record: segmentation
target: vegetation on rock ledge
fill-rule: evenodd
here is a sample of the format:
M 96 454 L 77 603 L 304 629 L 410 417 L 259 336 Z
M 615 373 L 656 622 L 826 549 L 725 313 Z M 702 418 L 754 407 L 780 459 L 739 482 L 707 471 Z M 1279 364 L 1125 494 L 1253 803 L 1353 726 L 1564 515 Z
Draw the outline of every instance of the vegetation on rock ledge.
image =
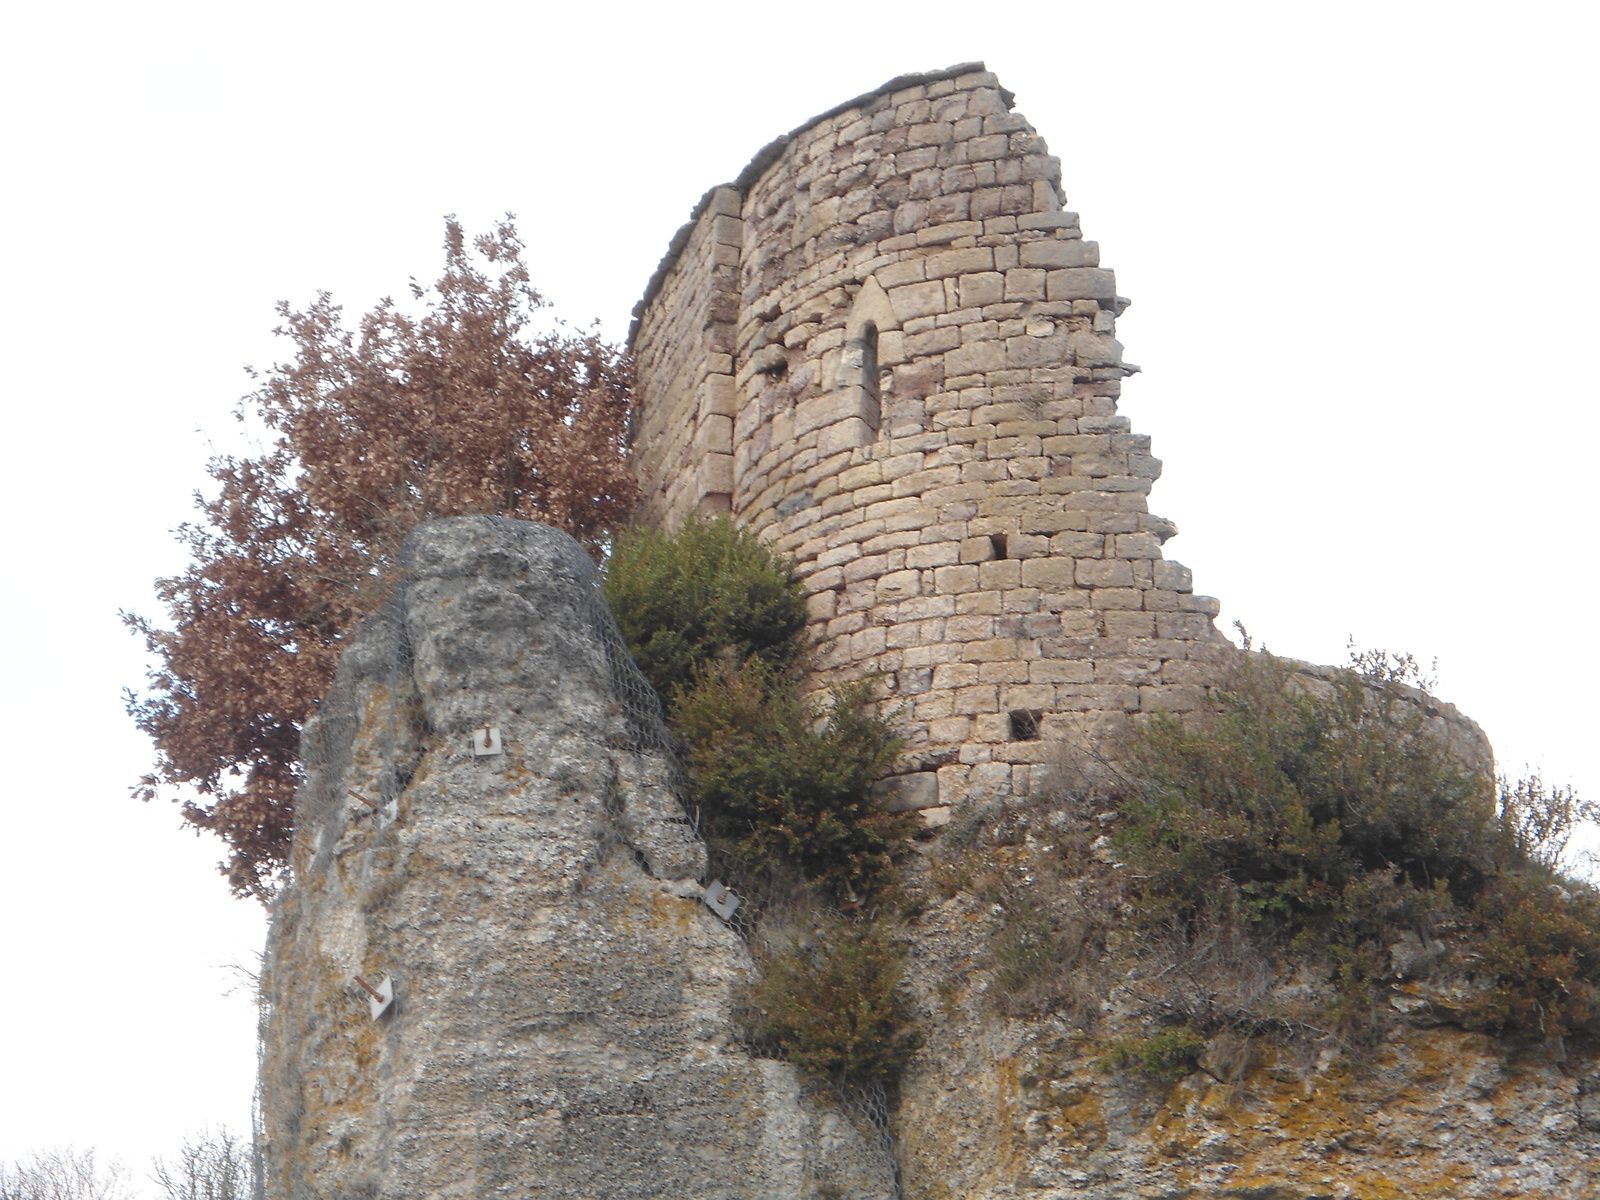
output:
M 1471 770 L 1440 740 L 1416 664 L 1406 656 L 1359 655 L 1348 670 L 1315 676 L 1263 653 L 1244 655 L 1205 713 L 1150 718 L 1130 731 L 1112 758 L 1064 764 L 1054 788 L 1042 796 L 978 809 L 946 830 L 935 859 L 935 879 L 949 894 L 966 893 L 992 914 L 990 1003 L 1009 1015 L 1055 1012 L 1086 1028 L 1101 1019 L 1108 997 L 1118 1015 L 1102 1063 L 1161 1078 L 1198 1068 L 1232 1079 L 1253 1060 L 1252 1042 L 1263 1037 L 1360 1049 L 1375 1044 L 1404 1011 L 1517 1040 L 1600 1037 L 1600 891 L 1561 872 L 1563 848 L 1577 824 L 1595 819 L 1597 807 L 1535 778 L 1501 786 Z
M 1499 788 L 1463 764 L 1430 728 L 1420 672 L 1410 657 L 1367 653 L 1326 682 L 1307 678 L 1269 655 L 1251 655 L 1238 667 L 1213 712 L 1187 724 L 1166 717 L 1148 721 L 1129 740 L 1123 760 L 1116 845 L 1131 883 L 1135 924 L 1172 944 L 1215 944 L 1220 935 L 1261 953 L 1286 950 L 1322 961 L 1333 976 L 1340 999 L 1320 1016 L 1345 1035 L 1372 1036 L 1389 988 L 1398 984 L 1395 943 L 1406 932 L 1440 959 L 1453 946 L 1452 968 L 1473 978 L 1474 986 L 1455 1020 L 1499 1033 L 1542 1038 L 1600 1033 L 1600 910 L 1593 887 L 1561 875 L 1554 866 L 1573 824 L 1594 812 L 1569 792 L 1549 792 L 1536 780 Z
M 835 690 L 821 707 L 804 696 L 796 669 L 802 658 L 803 600 L 787 564 L 731 520 L 695 517 L 673 534 L 637 530 L 619 538 L 607 572 L 606 592 L 635 659 L 667 702 L 669 724 L 685 742 L 689 795 L 720 873 L 745 896 L 755 922 L 752 942 L 761 970 L 740 1004 L 747 1036 L 814 1074 L 844 1084 L 890 1083 L 918 1043 L 901 988 L 903 956 L 892 935 L 895 861 L 916 825 L 914 815 L 885 812 L 870 791 L 899 746 L 872 699 L 870 680 Z

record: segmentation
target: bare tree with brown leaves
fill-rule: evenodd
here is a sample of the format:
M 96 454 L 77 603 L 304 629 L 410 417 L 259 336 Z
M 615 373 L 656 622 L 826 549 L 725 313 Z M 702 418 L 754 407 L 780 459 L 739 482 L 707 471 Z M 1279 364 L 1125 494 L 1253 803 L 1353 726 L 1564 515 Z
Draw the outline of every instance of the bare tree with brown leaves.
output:
M 272 438 L 258 457 L 219 457 L 208 466 L 218 494 L 195 499 L 202 517 L 178 530 L 193 559 L 188 571 L 156 582 L 169 625 L 124 614 L 156 659 L 145 694 L 128 693 L 129 712 L 157 746 L 157 762 L 135 791 L 142 799 L 174 794 L 188 824 L 220 835 L 230 850 L 224 869 L 236 894 L 266 897 L 281 877 L 291 832 L 301 724 L 328 686 L 343 637 L 384 599 L 387 570 L 406 531 L 425 518 L 484 512 L 546 521 L 597 547 L 625 520 L 637 493 L 625 459 L 630 373 L 625 357 L 594 335 L 550 330 L 535 318 L 546 303 L 531 284 L 510 219 L 469 246 L 459 223 L 447 220 L 445 272 L 431 289 L 410 285 L 419 317 L 385 299 L 351 331 L 326 292 L 304 311 L 278 306 L 295 356 L 258 377 L 261 386 L 238 406 L 240 420 L 260 419 Z

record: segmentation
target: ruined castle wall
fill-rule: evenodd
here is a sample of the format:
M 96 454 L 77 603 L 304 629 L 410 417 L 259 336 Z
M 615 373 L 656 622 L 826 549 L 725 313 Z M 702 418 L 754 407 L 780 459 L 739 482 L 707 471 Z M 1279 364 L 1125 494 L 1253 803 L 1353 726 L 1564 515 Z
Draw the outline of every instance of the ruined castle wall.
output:
M 735 327 L 738 314 L 737 269 L 742 232 L 739 195 L 731 188 L 717 188 L 707 195 L 692 222 L 682 231 L 652 287 L 658 299 L 646 312 L 633 340 L 639 375 L 651 379 L 655 403 L 640 407 L 633 440 L 635 464 L 641 476 L 652 481 L 644 497 L 646 518 L 661 521 L 691 511 L 727 512 L 733 488 L 732 432 L 735 407 L 732 372 Z
M 972 65 L 894 83 L 819 118 L 768 147 L 736 183 L 713 194 L 740 198 L 739 303 L 730 365 L 717 350 L 702 368 L 658 369 L 670 356 L 666 333 L 682 320 L 674 286 L 706 269 L 691 261 L 708 209 L 638 309 L 640 429 L 682 445 L 703 427 L 685 423 L 689 377 L 730 366 L 734 383 L 729 510 L 794 559 L 807 593 L 819 685 L 875 673 L 910 740 L 894 799 L 939 820 L 962 797 L 1022 791 L 1055 742 L 1101 732 L 1136 712 L 1197 707 L 1227 645 L 1213 626 L 1218 602 L 1192 593 L 1189 572 L 1161 552 L 1174 526 L 1148 512 L 1147 496 L 1160 464 L 1116 407 L 1126 367 L 1114 325 L 1125 304 L 1074 214 L 1062 211 L 1059 164 L 990 72 Z M 641 441 L 640 477 L 654 514 L 670 523 L 702 501 L 658 463 L 667 452 Z

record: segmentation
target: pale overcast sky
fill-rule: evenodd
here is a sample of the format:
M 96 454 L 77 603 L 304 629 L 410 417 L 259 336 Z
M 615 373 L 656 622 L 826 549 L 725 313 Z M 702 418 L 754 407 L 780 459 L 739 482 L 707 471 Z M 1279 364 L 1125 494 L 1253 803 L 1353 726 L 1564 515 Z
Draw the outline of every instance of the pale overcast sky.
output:
M 257 907 L 231 900 L 214 869 L 220 849 L 179 831 L 176 810 L 127 798 L 150 753 L 122 714 L 119 689 L 142 680 L 142 652 L 116 621 L 118 607 L 151 610 L 150 580 L 182 566 L 173 538 L 213 446 L 230 447 L 244 364 L 274 361 L 272 302 L 332 289 L 353 314 L 437 271 L 446 212 L 477 228 L 515 211 L 537 281 L 566 317 L 624 336 L 630 308 L 689 207 L 778 133 L 897 74 L 985 59 L 1062 161 L 1068 201 L 1135 303 L 1119 331 L 1141 373 L 1126 386 L 1123 409 L 1168 465 L 1150 504 L 1184 531 L 1167 550 L 1274 651 L 1340 662 L 1347 639 L 1438 659 L 1439 691 L 1483 724 L 1512 774 L 1528 763 L 1599 793 L 1595 563 L 1597 391 L 1596 9 L 1569 4 L 1171 4 L 657 5 L 403 4 L 28 5 L 0 25 L 5 441 L 2 731 L 10 777 L 0 822 L 0 1160 L 58 1142 L 97 1146 L 142 1165 L 207 1122 L 248 1127 L 254 1013 L 227 966 L 252 966 L 264 929 Z

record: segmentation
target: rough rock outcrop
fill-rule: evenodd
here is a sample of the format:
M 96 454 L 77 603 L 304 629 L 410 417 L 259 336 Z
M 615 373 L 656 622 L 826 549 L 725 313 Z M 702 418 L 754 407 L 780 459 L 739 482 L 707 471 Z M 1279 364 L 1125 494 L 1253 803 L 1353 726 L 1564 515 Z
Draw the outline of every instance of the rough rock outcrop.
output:
M 262 1100 L 269 1196 L 277 1200 L 377 1196 L 442 1197 L 536 1196 L 716 1198 L 892 1195 L 892 1165 L 879 1144 L 803 1089 L 791 1066 L 755 1057 L 735 1040 L 731 992 L 750 967 L 744 944 L 700 902 L 704 850 L 675 800 L 657 743 L 655 703 L 616 640 L 591 562 L 573 539 L 543 526 L 465 517 L 423 526 L 408 540 L 395 600 L 356 637 L 304 742 L 309 772 L 294 849 L 294 882 L 277 901 L 268 951 Z M 385 976 L 395 985 L 392 1009 L 375 1020 L 356 977 L 380 989 Z M 477 755 L 485 725 L 498 728 L 501 754 Z
M 1141 1031 L 1131 1018 L 1133 977 L 1114 983 L 1102 1013 L 1089 1026 L 1062 1013 L 1010 1018 L 998 1010 L 991 946 L 998 922 L 988 906 L 960 896 L 932 905 L 914 926 L 910 977 L 926 1042 L 908 1070 L 896 1118 L 904 1192 L 908 1200 L 1500 1200 L 1510 1197 L 1585 1200 L 1600 1198 L 1600 1062 L 1565 1055 L 1559 1047 L 1516 1047 L 1442 1024 L 1397 1021 L 1367 1056 L 1311 1052 L 1301 1057 L 1265 1040 L 1258 1063 L 1236 1080 L 1226 1067 L 1202 1057 L 1200 1070 L 1167 1084 L 1108 1061 L 1117 1038 Z M 1394 1006 L 1404 1012 L 1409 994 L 1397 989 Z

